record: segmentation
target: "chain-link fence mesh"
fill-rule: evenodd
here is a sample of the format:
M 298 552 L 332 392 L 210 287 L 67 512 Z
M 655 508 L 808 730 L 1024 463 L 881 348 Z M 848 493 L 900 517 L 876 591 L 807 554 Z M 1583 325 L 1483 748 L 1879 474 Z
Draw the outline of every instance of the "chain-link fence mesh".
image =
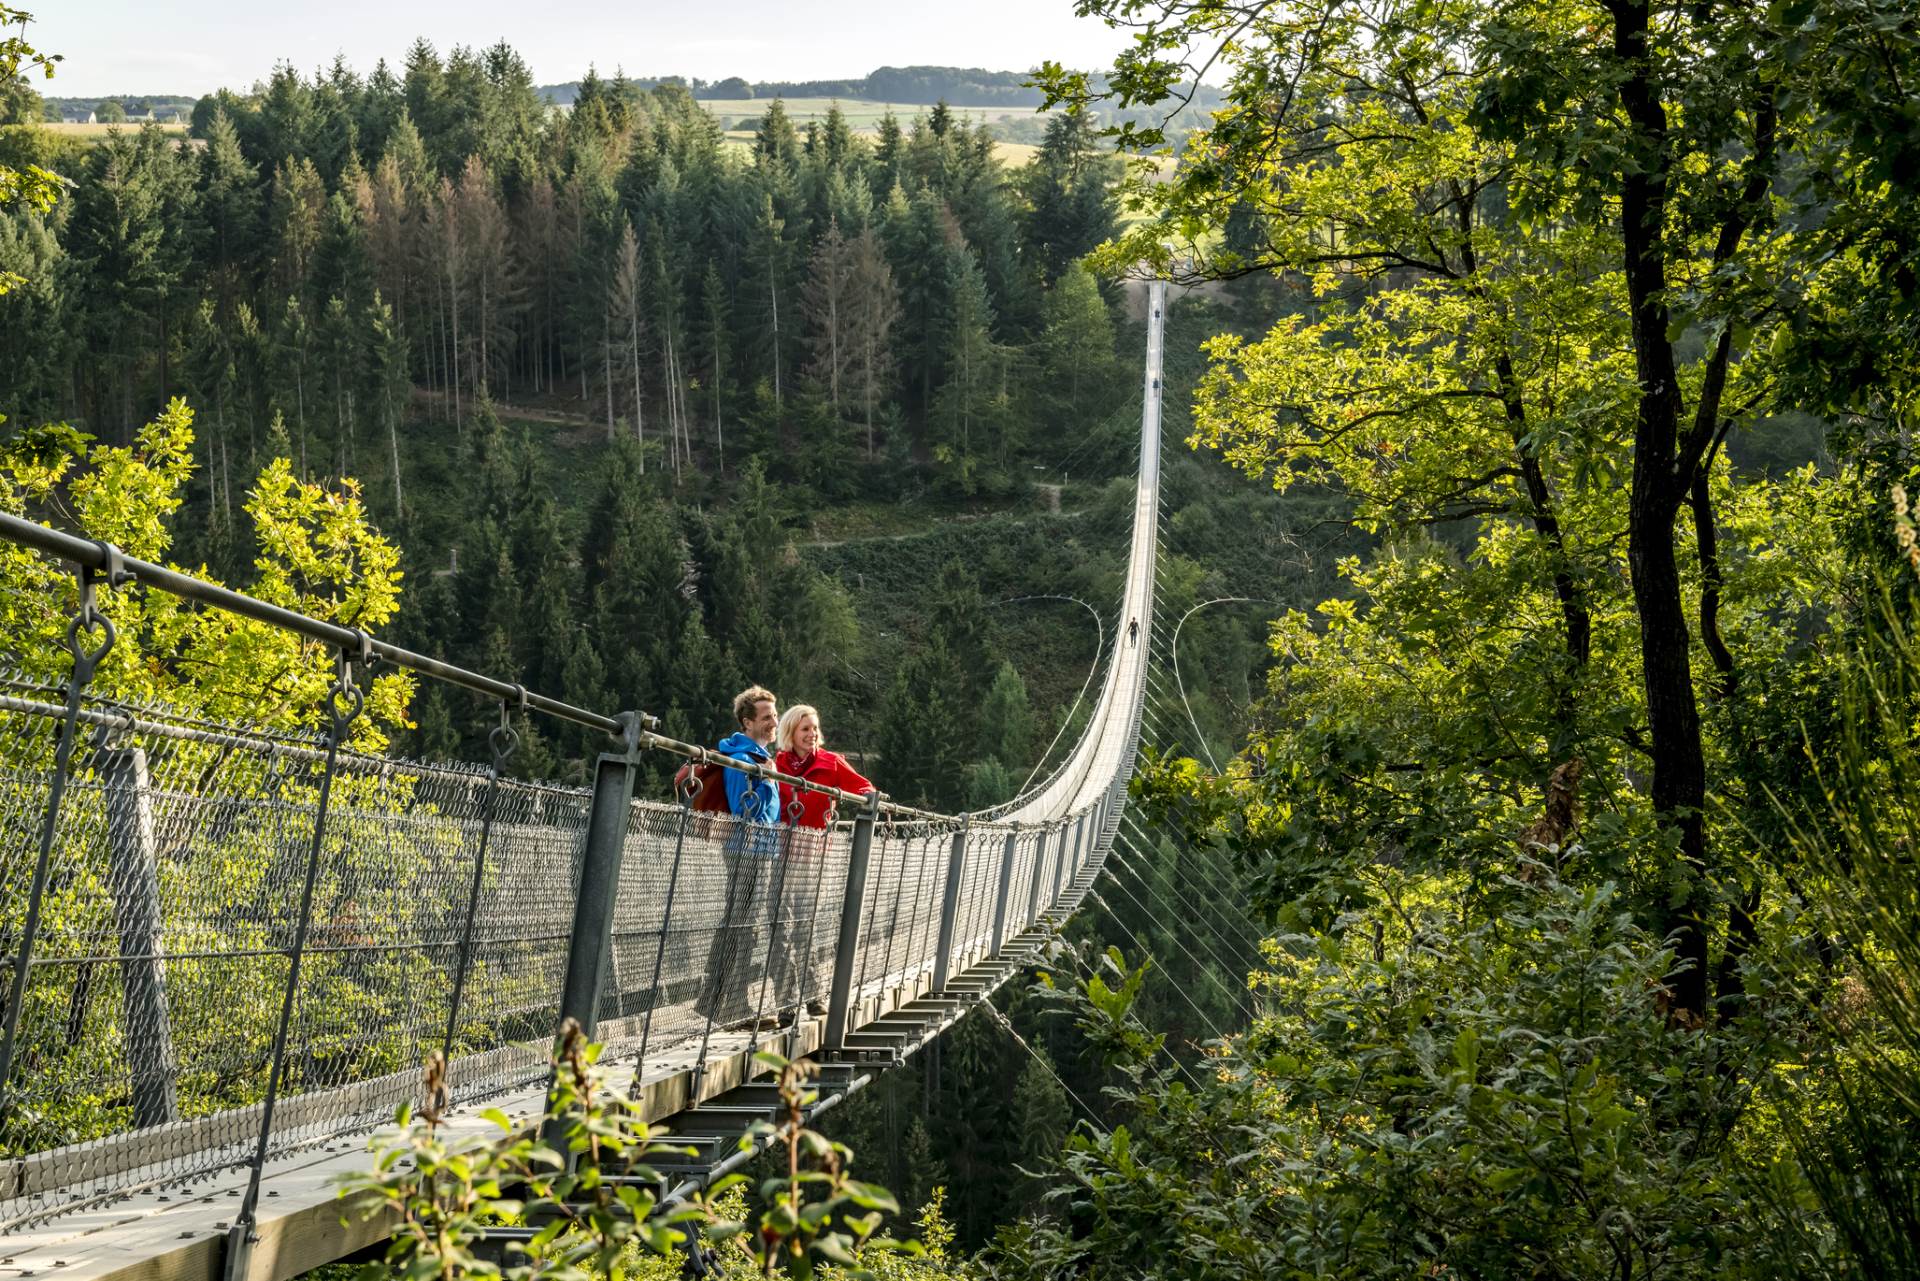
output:
M 325 738 L 208 721 L 168 708 L 82 699 L 28 964 L 19 968 L 66 693 L 0 671 L 0 983 L 22 972 L 21 1017 L 0 1106 L 0 1231 L 139 1187 L 175 1182 L 252 1160 L 310 870 L 314 887 L 268 1148 L 271 1155 L 374 1126 L 416 1093 L 421 1059 L 446 1044 L 457 1102 L 536 1084 L 544 1075 L 569 956 L 591 794 L 497 777 L 481 766 L 439 766 L 339 752 L 317 847 L 314 841 L 328 754 Z M 769 1020 L 828 1000 L 847 889 L 852 825 L 823 830 L 753 825 L 667 803 L 630 805 L 596 1036 L 645 1074 L 704 1052 L 713 1029 Z M 851 982 L 858 997 L 915 984 L 933 973 L 955 835 L 967 840 L 953 911 L 953 961 L 959 965 L 989 949 L 1010 829 L 990 824 L 882 819 L 874 828 Z M 1013 842 L 1005 933 L 1015 937 L 1052 895 L 1044 863 L 1059 829 L 1023 828 Z
M 321 740 L 208 723 L 161 706 L 127 707 L 84 701 L 42 894 L 0 1118 L 0 1153 L 10 1164 L 0 1188 L 0 1227 L 112 1191 L 198 1174 L 252 1156 L 294 947 L 326 755 Z M 569 870 L 584 822 L 586 794 L 342 752 L 336 765 L 330 810 L 314 864 L 314 893 L 269 1148 L 273 1153 L 382 1120 L 417 1090 L 418 1064 L 452 1032 L 456 1094 L 465 1099 L 525 1082 L 543 1072 L 572 914 Z M 0 969 L 10 992 L 19 963 L 64 708 L 59 693 L 0 676 Z M 472 882 L 488 807 L 494 819 L 476 899 Z M 458 1012 L 450 1001 L 461 968 L 467 976 Z

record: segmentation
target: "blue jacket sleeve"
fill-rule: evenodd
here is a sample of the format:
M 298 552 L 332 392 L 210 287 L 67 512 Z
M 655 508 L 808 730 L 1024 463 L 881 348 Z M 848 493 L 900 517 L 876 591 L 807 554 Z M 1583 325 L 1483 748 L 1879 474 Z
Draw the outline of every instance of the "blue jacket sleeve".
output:
M 757 781 L 742 771 L 735 769 L 726 769 L 724 780 L 729 811 L 734 815 L 752 820 L 756 817 L 757 801 L 754 792 Z

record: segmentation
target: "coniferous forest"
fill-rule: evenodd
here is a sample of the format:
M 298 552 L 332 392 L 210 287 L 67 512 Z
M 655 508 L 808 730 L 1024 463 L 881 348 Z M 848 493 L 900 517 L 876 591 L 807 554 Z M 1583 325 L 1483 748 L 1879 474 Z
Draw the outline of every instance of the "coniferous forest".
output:
M 25 281 L 0 301 L 8 416 L 17 426 L 61 421 L 104 445 L 125 447 L 173 396 L 192 407 L 170 553 L 242 582 L 254 557 L 246 499 L 267 459 L 284 456 L 301 482 L 351 479 L 368 518 L 402 553 L 396 635 L 433 652 L 595 705 L 646 706 L 682 735 L 717 735 L 730 691 L 751 680 L 814 693 L 849 747 L 920 741 L 918 703 L 957 671 L 967 684 L 935 694 L 966 710 L 923 760 L 896 745 L 897 792 L 955 804 L 999 799 L 1033 762 L 972 723 L 997 674 L 973 617 L 980 538 L 900 550 L 859 540 L 964 508 L 994 519 L 991 563 L 1014 565 L 1042 533 L 1022 516 L 1093 509 L 1101 482 L 1127 471 L 1138 404 L 1123 298 L 1080 264 L 1116 227 L 1116 167 L 1085 118 L 1055 117 L 1034 160 L 1009 170 L 988 133 L 940 106 L 857 136 L 837 109 L 797 130 L 774 99 L 749 141 L 729 140 L 684 89 L 584 78 L 569 110 L 551 109 L 510 47 L 439 55 L 421 40 L 400 72 L 335 67 L 311 80 L 283 65 L 251 94 L 218 93 L 197 104 L 190 140 L 135 128 L 82 146 L 26 126 L 7 130 L 10 161 L 44 166 L 73 184 L 68 199 L 0 227 L 0 262 Z M 477 748 L 484 726 L 429 691 L 415 710 L 411 746 L 430 755 Z M 871 575 L 890 581 L 876 687 L 849 587 Z M 898 626 L 942 628 L 960 613 L 970 629 L 907 671 Z M 1047 698 L 1080 679 L 1092 635 L 1049 657 Z M 545 746 L 536 741 L 522 768 L 546 774 L 587 751 L 584 739 Z M 1074 559 L 1058 551 L 992 592 L 1016 596 Z M 1000 678 L 1014 720 L 1030 715 L 1017 673 Z M 1008 626 L 1040 633 L 1052 617 L 1008 611 Z M 1117 547 L 1110 520 L 1088 535 Z
M 1170 278 L 1157 668 L 1138 773 L 1111 873 L 1063 932 L 1069 949 L 833 1115 L 827 1127 L 930 1247 L 925 1258 L 861 1257 L 883 1277 L 1759 1278 L 1920 1276 L 1920 916 L 1915 388 L 1920 387 L 1920 19 L 1900 0 L 1160 5 L 1087 0 L 1080 12 L 1132 37 L 1111 68 L 1022 76 L 1046 98 L 1030 156 L 946 104 L 856 127 L 839 107 L 799 122 L 773 97 L 730 133 L 680 81 L 584 75 L 556 107 L 512 48 L 412 48 L 400 67 L 292 69 L 199 100 L 186 137 L 152 126 L 83 138 L 38 129 L 34 50 L 10 38 L 0 147 L 0 503 L 594 708 L 645 707 L 678 737 L 712 739 L 747 681 L 820 706 L 825 734 L 897 798 L 958 812 L 1011 797 L 1073 737 L 1131 518 L 1145 277 Z M 313 673 L 203 619 L 141 602 L 123 626 L 141 656 L 102 672 L 114 692 L 287 727 L 313 723 Z M 477 762 L 496 710 L 383 675 L 361 746 Z M 45 570 L 5 553 L 9 660 L 55 681 Z M 573 730 L 525 722 L 517 773 L 577 780 L 596 745 Z

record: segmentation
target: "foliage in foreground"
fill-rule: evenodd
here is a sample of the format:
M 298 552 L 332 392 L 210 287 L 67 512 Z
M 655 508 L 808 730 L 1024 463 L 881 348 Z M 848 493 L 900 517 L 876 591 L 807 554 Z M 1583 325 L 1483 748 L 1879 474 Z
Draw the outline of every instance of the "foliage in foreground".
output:
M 1847 1251 L 1870 1276 L 1920 1275 L 1920 1094 L 1913 1069 L 1920 1056 L 1920 871 L 1911 854 L 1920 839 L 1920 748 L 1912 733 L 1920 707 L 1920 652 L 1911 624 L 1920 600 L 1906 593 L 1887 593 L 1868 633 L 1857 641 L 1841 698 L 1841 729 L 1831 761 L 1812 760 L 1819 798 L 1796 812 L 1793 835 L 1825 961 L 1806 1000 L 1833 1032 L 1830 1050 L 1809 1064 L 1803 1104 L 1786 1133 L 1809 1171 L 1813 1194 Z M 1903 556 L 1920 569 L 1903 492 L 1896 490 L 1896 524 Z
M 1319 933 L 1276 939 L 1264 983 L 1275 1013 L 1209 1061 L 1198 1081 L 1183 1080 L 1130 1015 L 1146 970 L 1129 970 L 1117 951 L 1067 995 L 1079 1027 L 1114 1067 L 1130 1123 L 1069 1139 L 1055 1195 L 1059 1221 L 1031 1221 L 1004 1233 L 990 1263 L 996 1274 L 1211 1278 L 1329 1276 L 1759 1277 L 1798 1274 L 1820 1266 L 1812 1244 L 1766 1228 L 1797 1191 L 1797 1172 L 1755 1140 L 1768 1124 L 1774 1080 L 1764 1042 L 1718 1029 L 1686 1030 L 1669 1019 L 1661 999 L 1672 952 L 1633 923 L 1611 885 L 1580 888 L 1544 871 L 1518 882 L 1499 918 L 1463 914 L 1457 888 L 1383 872 L 1374 905 Z
M 103 590 L 98 603 L 118 634 L 95 678 L 96 689 L 123 699 L 165 701 L 185 710 L 285 729 L 323 723 L 323 695 L 334 674 L 334 654 L 290 632 L 223 611 L 202 610 L 168 592 Z M 46 520 L 115 545 L 128 555 L 208 578 L 205 566 L 173 564 L 174 518 L 194 471 L 194 414 L 177 397 L 126 446 L 107 446 L 63 424 L 27 429 L 0 443 L 0 511 Z M 270 603 L 373 634 L 394 618 L 400 599 L 399 548 L 373 527 L 354 480 L 325 484 L 299 479 L 285 457 L 266 458 L 243 504 L 254 538 L 253 575 L 240 589 Z M 70 666 L 62 639 L 79 595 L 70 567 L 10 543 L 0 549 L 0 651 L 24 676 L 49 681 L 63 680 Z M 354 746 L 372 752 L 386 746 L 384 727 L 406 726 L 414 681 L 410 674 L 390 671 L 372 678 L 368 711 L 354 726 Z
M 404 1275 L 412 1281 L 492 1275 L 517 1281 L 563 1281 L 671 1275 L 663 1260 L 672 1255 L 694 1276 L 747 1265 L 765 1276 L 872 1278 L 943 1275 L 938 1263 L 950 1238 L 936 1199 L 923 1219 L 935 1249 L 933 1267 L 906 1269 L 879 1262 L 889 1256 L 924 1257 L 923 1246 L 877 1235 L 883 1216 L 900 1208 L 886 1189 L 851 1178 L 852 1151 L 803 1125 L 804 1109 L 818 1097 L 806 1084 L 814 1065 L 763 1052 L 756 1058 L 776 1074 L 786 1113 L 780 1124 L 762 1123 L 741 1140 L 745 1152 L 768 1140 L 782 1168 L 759 1183 L 757 1209 L 746 1214 L 746 1174 L 733 1173 L 679 1200 L 660 1197 L 661 1179 L 647 1164 L 648 1157 L 676 1152 L 599 1063 L 601 1052 L 571 1019 L 561 1030 L 544 1124 L 537 1134 L 494 1108 L 480 1114 L 490 1128 L 461 1135 L 447 1133 L 445 1064 L 437 1053 L 427 1062 L 423 1107 L 402 1107 L 394 1125 L 373 1137 L 374 1169 L 344 1179 L 341 1194 L 361 1217 L 388 1216 L 396 1226 L 384 1259 L 369 1275 Z M 505 1228 L 505 1263 L 493 1263 L 486 1235 Z

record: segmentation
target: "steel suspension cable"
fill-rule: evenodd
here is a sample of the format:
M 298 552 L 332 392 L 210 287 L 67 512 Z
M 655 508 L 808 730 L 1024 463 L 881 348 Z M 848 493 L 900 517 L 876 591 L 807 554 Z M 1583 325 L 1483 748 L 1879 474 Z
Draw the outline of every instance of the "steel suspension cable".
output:
M 1236 995 L 1231 995 L 1217 972 L 1234 968 L 1202 944 L 1213 964 L 1211 968 L 1180 940 L 1178 932 L 1170 926 L 1165 926 L 1166 936 L 1173 944 L 1199 972 L 1211 978 L 1216 986 L 1233 1001 L 1239 1012 L 1251 1022 L 1254 1014 Z M 1140 911 L 1147 922 L 1155 921 L 1155 915 L 1119 876 L 1119 869 L 1125 866 L 1119 859 L 1110 859 L 1101 869 Z M 1141 884 L 1151 898 L 1155 898 L 1163 908 L 1169 909 L 1169 916 L 1177 919 L 1166 900 L 1153 893 L 1150 886 L 1142 879 Z M 1137 870 L 1129 868 L 1138 877 Z

